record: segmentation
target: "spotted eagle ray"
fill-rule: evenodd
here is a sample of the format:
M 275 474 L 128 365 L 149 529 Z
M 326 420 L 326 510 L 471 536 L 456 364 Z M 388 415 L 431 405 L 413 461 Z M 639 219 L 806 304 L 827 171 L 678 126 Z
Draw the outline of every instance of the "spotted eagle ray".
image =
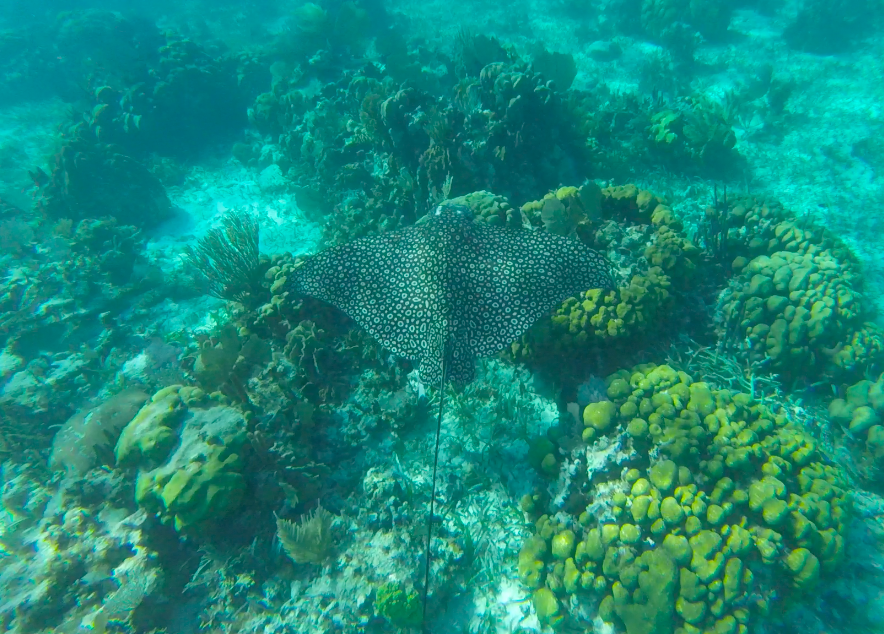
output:
M 567 298 L 592 288 L 615 289 L 609 265 L 603 256 L 578 241 L 541 231 L 505 229 L 474 221 L 472 210 L 462 204 L 443 203 L 419 223 L 399 230 L 362 238 L 327 249 L 307 260 L 290 275 L 289 290 L 327 302 L 345 312 L 381 344 L 395 354 L 418 362 L 422 383 L 443 387 L 449 381 L 460 387 L 474 381 L 476 358 L 495 355 L 520 337 L 529 327 Z M 427 537 L 423 599 L 423 622 L 425 626 L 430 570 L 430 548 L 445 389 L 440 389 Z

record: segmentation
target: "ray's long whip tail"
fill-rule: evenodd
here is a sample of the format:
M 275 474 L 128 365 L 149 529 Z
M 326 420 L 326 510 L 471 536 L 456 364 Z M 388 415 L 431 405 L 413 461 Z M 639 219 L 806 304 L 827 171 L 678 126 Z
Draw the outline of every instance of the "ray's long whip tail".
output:
M 428 520 L 427 522 L 425 577 L 423 593 L 423 600 L 421 630 L 426 633 L 428 631 L 426 622 L 429 586 L 431 567 L 431 542 L 436 492 L 436 483 L 439 453 L 444 401 L 444 391 L 446 379 L 446 355 L 443 353 L 440 386 L 440 400 L 436 431 L 432 479 L 431 495 Z

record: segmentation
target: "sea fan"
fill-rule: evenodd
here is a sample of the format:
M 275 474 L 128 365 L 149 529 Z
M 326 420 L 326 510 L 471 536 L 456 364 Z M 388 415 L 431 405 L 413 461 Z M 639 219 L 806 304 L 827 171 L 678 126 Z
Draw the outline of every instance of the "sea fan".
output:
M 330 554 L 332 545 L 331 527 L 334 516 L 319 505 L 313 512 L 304 517 L 297 523 L 277 518 L 277 535 L 284 550 L 295 563 L 321 564 Z

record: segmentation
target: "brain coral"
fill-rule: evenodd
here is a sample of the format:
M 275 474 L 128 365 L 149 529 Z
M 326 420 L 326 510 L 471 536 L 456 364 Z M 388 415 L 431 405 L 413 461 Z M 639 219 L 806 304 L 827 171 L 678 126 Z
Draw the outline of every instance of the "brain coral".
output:
M 606 379 L 608 400 L 590 404 L 583 410 L 584 444 L 571 451 L 567 469 L 570 506 L 553 501 L 548 513 L 536 519 L 536 533 L 523 544 L 518 565 L 521 581 L 532 590 L 536 612 L 540 621 L 557 629 L 581 618 L 577 607 L 593 594 L 600 599 L 599 614 L 626 634 L 746 633 L 756 617 L 769 613 L 774 599 L 793 600 L 813 591 L 822 572 L 836 571 L 842 557 L 849 504 L 843 472 L 823 462 L 814 440 L 773 408 L 754 401 L 749 395 L 711 387 L 665 365 L 647 364 L 611 375 Z M 599 456 L 609 456 L 604 466 L 599 466 Z
M 55 470 L 63 470 L 70 475 L 81 476 L 100 463 L 104 453 L 110 449 L 115 443 L 122 428 L 130 421 L 149 396 L 137 389 L 128 389 L 115 395 L 94 408 L 79 411 L 69 418 L 54 437 L 49 463 L 50 467 Z

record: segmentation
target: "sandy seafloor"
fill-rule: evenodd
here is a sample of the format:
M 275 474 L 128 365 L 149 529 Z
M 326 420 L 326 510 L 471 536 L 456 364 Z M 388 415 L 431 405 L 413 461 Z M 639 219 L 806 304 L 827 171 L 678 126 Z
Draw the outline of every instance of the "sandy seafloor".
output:
M 884 55 L 884 40 L 874 40 L 861 50 L 838 57 L 821 57 L 788 50 L 778 38 L 776 25 L 750 11 L 737 11 L 732 22 L 733 42 L 723 46 L 700 46 L 698 61 L 716 70 L 697 78 L 693 87 L 718 93 L 747 80 L 764 64 L 773 64 L 775 76 L 790 77 L 800 84 L 787 105 L 789 129 L 776 144 L 751 125 L 739 132 L 737 149 L 748 165 L 743 183 L 730 183 L 732 189 L 768 192 L 798 214 L 811 214 L 851 242 L 862 258 L 870 286 L 867 293 L 884 318 L 884 187 L 878 170 L 884 168 L 884 143 L 880 136 L 884 122 Z M 177 216 L 149 234 L 148 255 L 167 272 L 178 266 L 181 247 L 198 239 L 230 208 L 251 208 L 261 219 L 263 253 L 311 253 L 319 242 L 319 228 L 304 219 L 289 192 L 261 188 L 259 174 L 224 156 L 209 158 L 190 169 L 182 185 L 167 189 Z M 549 14 L 547 3 L 531 0 L 518 5 L 391 0 L 390 12 L 407 15 L 412 29 L 447 47 L 463 23 L 478 32 L 502 35 L 520 45 L 539 40 L 552 50 L 574 53 L 578 64 L 577 88 L 604 82 L 616 90 L 638 90 L 638 65 L 655 47 L 631 38 L 616 38 L 624 53 L 613 62 L 595 62 L 569 33 L 567 16 Z M 453 603 L 448 622 L 438 631 L 510 632 L 518 622 L 524 627 L 536 625 L 530 611 L 512 566 L 500 562 L 514 559 L 524 532 L 509 515 L 512 502 L 506 490 L 491 489 L 467 497 L 459 510 L 466 519 L 480 518 L 486 528 L 487 562 L 504 582 L 480 584 Z M 345 585 L 350 571 L 373 566 L 395 576 L 401 567 L 415 565 L 416 557 L 383 556 L 378 553 L 402 553 L 403 544 L 376 544 L 369 530 L 350 528 L 351 544 L 341 559 L 350 562 L 336 575 L 320 575 L 275 592 L 292 592 L 285 610 L 254 623 L 256 631 L 273 631 L 284 622 L 305 624 L 304 632 L 322 631 L 316 601 L 344 592 L 354 594 L 341 601 L 344 607 L 366 590 Z M 65 114 L 65 105 L 58 101 L 31 103 L 0 111 L 0 197 L 26 205 L 30 184 L 26 168 L 41 163 L 51 152 L 54 130 Z M 851 542 L 848 565 L 857 566 L 856 579 L 840 581 L 846 592 L 863 592 L 857 604 L 868 611 L 868 619 L 884 633 L 884 560 L 859 539 Z M 634 181 L 668 198 L 674 209 L 690 221 L 712 197 L 712 183 L 661 171 L 637 175 Z M 203 298 L 155 308 L 157 333 L 210 328 L 211 310 L 221 303 Z M 522 370 L 500 369 L 495 361 L 484 365 L 495 385 L 526 384 L 539 413 L 535 424 L 549 424 L 555 405 Z M 783 628 L 779 618 L 760 631 L 821 633 L 838 620 L 826 618 L 829 607 L 808 605 L 790 614 L 799 629 Z M 424 483 L 430 474 L 422 449 L 413 453 L 417 461 L 395 466 L 417 483 Z M 368 450 L 379 471 L 393 471 L 389 453 L 382 447 Z M 186 605 L 181 607 L 179 632 L 196 631 Z M 878 501 L 868 500 L 866 521 L 882 523 Z M 530 486 L 517 471 L 510 474 L 513 490 Z M 485 615 L 497 615 L 496 630 L 482 630 Z M 513 447 L 514 455 L 524 454 L 524 447 Z M 855 148 L 862 141 L 862 157 Z

